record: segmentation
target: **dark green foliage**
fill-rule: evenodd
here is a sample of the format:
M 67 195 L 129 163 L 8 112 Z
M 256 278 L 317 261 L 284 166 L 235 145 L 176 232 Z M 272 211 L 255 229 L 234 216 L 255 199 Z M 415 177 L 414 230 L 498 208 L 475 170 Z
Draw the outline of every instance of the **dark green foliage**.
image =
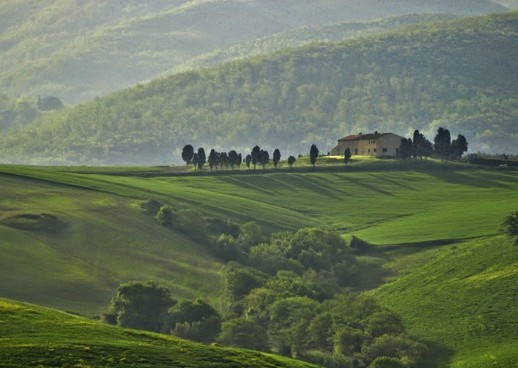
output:
M 281 154 L 279 149 L 275 149 L 273 153 L 273 159 L 272 159 L 274 167 L 277 168 L 277 166 L 281 158 Z
M 231 150 L 228 154 L 228 160 L 230 165 L 233 170 L 235 166 L 239 166 L 240 164 L 239 160 L 239 156 L 235 150 Z
M 169 311 L 169 320 L 171 332 L 174 335 L 191 340 L 203 342 L 209 342 L 214 340 L 216 336 L 221 330 L 221 322 L 219 314 L 213 308 L 200 298 L 194 300 L 180 299 Z
M 112 299 L 109 312 L 111 321 L 116 321 L 119 326 L 157 332 L 167 332 L 167 314 L 168 310 L 174 303 L 170 296 L 169 291 L 165 288 L 157 286 L 154 282 L 131 282 L 120 285 L 115 296 Z
M 208 164 L 211 171 L 212 171 L 215 166 L 217 169 L 219 158 L 219 154 L 214 150 L 216 149 L 211 149 L 208 159 Z
M 186 163 L 187 165 L 191 164 L 194 153 L 194 149 L 192 145 L 188 144 L 189 145 L 185 145 L 182 151 L 182 158 Z
M 413 135 L 412 150 L 412 157 L 416 158 L 430 157 L 433 153 L 433 147 L 432 143 L 425 138 L 424 135 L 419 132 L 419 130 L 415 130 Z
M 375 359 L 369 366 L 369 368 L 406 368 L 409 366 L 405 364 L 399 359 L 390 357 L 388 357 L 382 356 Z
M 198 167 L 199 156 L 198 158 L 198 153 L 194 153 L 193 156 L 192 162 L 195 169 L 196 171 Z
M 199 148 L 198 150 L 197 161 L 197 166 L 199 170 L 202 170 L 206 162 L 206 157 L 205 152 L 203 148 Z
M 463 135 L 459 134 L 458 137 L 451 142 L 451 157 L 454 159 L 459 159 L 468 149 L 468 143 L 466 139 Z
M 240 303 L 243 298 L 253 289 L 261 286 L 264 284 L 266 277 L 261 273 L 249 268 L 231 262 L 227 267 L 225 274 L 225 294 L 232 306 Z
M 363 351 L 366 361 L 371 362 L 380 357 L 386 357 L 398 359 L 407 363 L 403 366 L 414 367 L 418 366 L 420 360 L 426 351 L 426 347 L 420 343 L 403 336 L 385 335 L 377 338 L 368 346 L 364 347 Z
M 434 139 L 434 149 L 436 154 L 442 159 L 446 159 L 450 157 L 451 153 L 451 138 L 449 130 L 441 127 L 438 130 L 436 135 Z
M 411 157 L 412 156 L 413 148 L 412 140 L 410 138 L 406 139 L 407 138 L 402 138 L 401 141 L 398 152 L 399 152 L 399 157 L 403 159 L 407 159 Z
M 58 98 L 54 96 L 49 96 L 41 98 L 42 97 L 38 96 L 37 106 L 39 110 L 46 111 L 58 110 L 64 108 L 64 105 L 62 101 Z
M 181 231 L 196 239 L 205 239 L 206 231 L 206 224 L 205 220 L 202 215 L 198 212 L 194 210 L 186 209 L 182 209 L 177 211 L 174 215 L 174 226 Z
M 353 41 L 338 45 L 324 44 L 283 52 L 270 57 L 233 63 L 216 68 L 179 74 L 97 100 L 87 104 L 48 115 L 27 129 L 14 131 L 1 138 L 0 153 L 11 160 L 22 159 L 42 162 L 59 153 L 61 162 L 113 162 L 158 164 L 169 161 L 171 146 L 180 150 L 185 141 L 232 146 L 240 149 L 250 147 L 258 141 L 277 146 L 283 145 L 285 150 L 303 152 L 308 141 L 324 147 L 345 133 L 373 129 L 402 133 L 413 127 L 430 136 L 441 126 L 447 125 L 459 131 L 470 132 L 468 139 L 472 150 L 495 150 L 513 152 L 516 138 L 518 69 L 518 53 L 513 36 L 517 28 L 516 13 L 460 20 L 404 29 L 391 34 Z
M 350 149 L 348 148 L 346 148 L 344 152 L 344 156 L 343 159 L 346 166 L 350 160 L 352 155 Z
M 505 234 L 506 234 L 510 237 L 514 238 L 514 244 L 518 246 L 518 211 L 515 211 L 515 212 L 505 217 L 502 226 L 503 224 L 503 229 Z
M 310 148 L 310 154 L 309 152 L 310 162 L 313 167 L 315 167 L 317 158 L 319 153 L 319 151 L 316 145 L 314 144 L 312 144 Z
M 293 156 L 289 156 L 288 160 L 288 164 L 291 168 L 296 161 L 296 158 Z
M 217 340 L 219 342 L 228 346 L 233 346 L 247 349 L 251 349 L 261 351 L 268 351 L 269 349 L 268 338 L 265 330 L 262 326 L 247 318 L 235 318 L 223 323 L 222 327 L 222 331 Z
M 269 163 L 270 157 L 268 151 L 264 150 L 261 150 L 259 154 L 259 162 L 262 166 L 264 170 L 265 168 L 265 166 Z
M 167 205 L 163 206 L 161 206 L 157 213 L 155 217 L 155 220 L 162 225 L 167 226 L 172 226 L 173 224 L 174 215 L 174 211 L 171 206 Z
M 261 151 L 260 147 L 256 145 L 257 146 L 254 146 L 251 152 L 251 162 L 254 167 L 255 170 L 258 163 L 260 163 L 261 155 Z

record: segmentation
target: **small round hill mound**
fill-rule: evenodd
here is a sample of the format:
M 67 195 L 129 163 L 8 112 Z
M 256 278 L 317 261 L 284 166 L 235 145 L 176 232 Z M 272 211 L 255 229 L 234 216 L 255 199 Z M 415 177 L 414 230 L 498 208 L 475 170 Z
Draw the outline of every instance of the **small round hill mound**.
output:
M 35 231 L 44 231 L 53 232 L 61 230 L 65 225 L 59 218 L 51 214 L 44 213 L 38 214 L 19 214 L 10 216 L 3 218 L 0 222 L 5 225 L 15 228 L 24 230 Z

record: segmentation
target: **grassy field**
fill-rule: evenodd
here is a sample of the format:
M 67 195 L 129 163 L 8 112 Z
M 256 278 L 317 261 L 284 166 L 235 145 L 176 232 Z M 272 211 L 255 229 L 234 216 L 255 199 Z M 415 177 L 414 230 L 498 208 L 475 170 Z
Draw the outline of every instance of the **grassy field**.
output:
M 27 304 L 0 299 L 0 367 L 19 367 L 177 367 L 193 368 L 216 367 L 248 367 L 253 368 L 312 367 L 312 365 L 281 357 L 242 350 L 203 345 L 168 336 L 118 328 L 68 314 Z
M 139 206 L 142 201 L 153 199 L 179 208 L 193 208 L 206 215 L 239 221 L 257 220 L 269 231 L 315 226 L 336 229 L 346 238 L 355 235 L 377 246 L 361 259 L 383 267 L 385 278 L 380 281 L 375 275 L 366 275 L 371 294 L 402 316 L 411 334 L 440 345 L 436 353 L 449 356 L 451 367 L 511 367 L 518 358 L 518 314 L 514 304 L 517 296 L 518 254 L 508 239 L 500 235 L 500 225 L 504 216 L 518 209 L 518 172 L 511 169 L 489 169 L 433 162 L 399 163 L 395 161 L 361 161 L 346 167 L 323 166 L 320 170 L 303 169 L 293 170 L 242 171 L 231 175 L 176 175 L 166 168 L 48 168 L 0 166 L 0 232 L 2 257 L 0 263 L 0 296 L 12 298 L 83 313 L 98 313 L 107 303 L 119 282 L 134 279 L 154 279 L 183 295 L 208 295 L 214 303 L 221 289 L 220 272 L 223 265 L 209 256 L 205 248 L 182 235 L 158 226 Z M 43 213 L 54 216 L 35 219 L 23 215 Z

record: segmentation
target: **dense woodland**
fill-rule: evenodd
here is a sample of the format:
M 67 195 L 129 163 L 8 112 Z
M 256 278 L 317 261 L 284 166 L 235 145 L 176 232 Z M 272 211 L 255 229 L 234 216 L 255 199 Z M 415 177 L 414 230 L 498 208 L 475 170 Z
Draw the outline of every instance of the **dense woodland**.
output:
M 507 8 L 486 0 L 474 0 L 454 2 L 444 0 L 432 1 L 387 1 L 329 0 L 324 3 L 307 0 L 286 0 L 275 2 L 257 0 L 249 1 L 218 0 L 214 1 L 160 0 L 129 0 L 116 2 L 109 0 L 5 0 L 0 3 L 0 51 L 3 57 L 0 61 L 0 89 L 14 98 L 42 95 L 56 95 L 68 104 L 92 99 L 168 72 L 197 56 L 233 46 L 238 43 L 306 26 L 315 26 L 338 22 L 355 22 L 411 13 L 429 13 L 480 14 L 503 11 Z
M 0 159 L 5 162 L 64 163 L 165 164 L 179 156 L 184 143 L 189 142 L 197 146 L 225 147 L 232 146 L 241 151 L 247 151 L 258 142 L 267 142 L 270 147 L 278 147 L 287 153 L 305 152 L 309 144 L 316 143 L 324 153 L 335 145 L 336 139 L 352 132 L 371 131 L 392 132 L 407 136 L 416 128 L 427 136 L 432 136 L 439 126 L 448 126 L 453 135 L 465 131 L 471 150 L 514 152 L 517 135 L 518 50 L 515 46 L 517 42 L 518 12 L 435 23 L 425 26 L 409 27 L 397 32 L 335 44 L 321 44 L 279 53 L 273 56 L 232 63 L 208 70 L 188 72 L 126 90 L 90 103 L 56 113 L 47 114 L 24 129 L 10 131 L 0 139 Z

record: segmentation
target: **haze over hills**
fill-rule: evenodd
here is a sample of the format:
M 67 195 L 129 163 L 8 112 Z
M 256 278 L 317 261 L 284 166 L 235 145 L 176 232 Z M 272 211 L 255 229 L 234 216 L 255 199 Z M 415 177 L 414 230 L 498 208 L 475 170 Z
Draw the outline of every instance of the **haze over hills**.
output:
M 216 68 L 179 74 L 117 93 L 74 108 L 47 115 L 23 129 L 7 132 L 0 140 L 0 157 L 3 162 L 129 164 L 163 164 L 180 159 L 179 150 L 187 143 L 207 148 L 248 150 L 256 144 L 295 153 L 306 152 L 310 144 L 315 143 L 325 152 L 333 147 L 337 139 L 350 132 L 373 131 L 388 131 L 408 135 L 416 128 L 424 131 L 431 140 L 439 125 L 467 136 L 471 151 L 516 152 L 517 131 L 518 61 L 518 12 L 468 18 L 408 27 L 390 33 L 333 44 L 320 44 L 280 52 L 275 55 L 226 64 Z
M 239 1 L 229 0 L 207 1 L 163 1 L 53 0 L 43 2 L 32 0 L 10 0 L 0 3 L 0 50 L 3 56 L 0 65 L 0 87 L 12 97 L 46 95 L 56 95 L 67 103 L 85 101 L 157 76 L 194 57 L 246 41 L 305 26 L 372 19 L 411 13 L 425 13 L 480 14 L 503 11 L 508 8 L 490 1 L 478 0 L 448 1 L 444 0 L 426 1 L 361 1 L 357 0 L 316 2 L 308 0 L 260 1 Z

